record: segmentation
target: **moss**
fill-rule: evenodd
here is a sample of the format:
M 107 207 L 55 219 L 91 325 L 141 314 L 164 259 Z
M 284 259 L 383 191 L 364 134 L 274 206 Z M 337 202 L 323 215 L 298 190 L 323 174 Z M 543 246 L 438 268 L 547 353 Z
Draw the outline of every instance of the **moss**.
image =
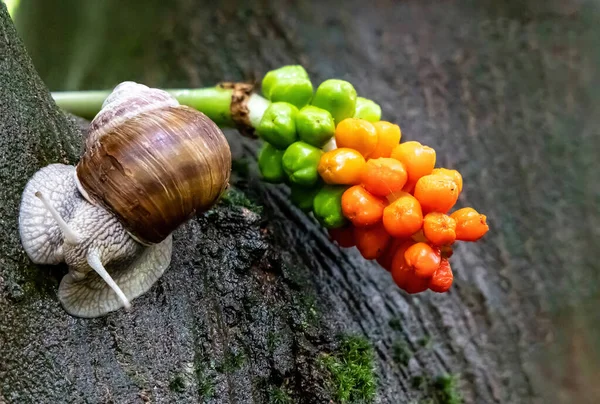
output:
M 457 377 L 454 375 L 442 375 L 432 379 L 426 376 L 419 375 L 412 377 L 411 382 L 412 388 L 425 391 L 426 398 L 420 401 L 420 404 L 462 404 L 463 402 L 461 394 L 458 390 L 457 381 Z
M 203 398 L 205 400 L 213 396 L 215 391 L 215 375 L 216 367 L 214 361 L 210 360 L 202 349 L 198 350 L 194 359 L 194 371 L 197 388 L 198 396 Z
M 294 317 L 294 325 L 299 327 L 301 330 L 306 331 L 312 327 L 318 328 L 320 320 L 322 319 L 322 315 L 318 308 L 318 301 L 314 294 L 305 287 L 302 287 L 304 293 L 301 293 L 294 295 L 293 300 L 295 307 L 297 307 L 296 315 Z
M 388 325 L 389 323 L 390 328 L 396 331 L 402 331 L 402 326 L 401 322 L 399 318 L 392 318 L 391 320 L 390 318 Z
M 432 385 L 433 397 L 436 403 L 443 404 L 460 404 L 463 402 L 462 397 L 458 389 L 457 382 L 457 377 L 453 375 L 443 375 L 438 377 L 434 380 Z
M 199 396 L 205 399 L 206 399 L 210 398 L 214 396 L 215 389 L 215 385 L 214 380 L 210 379 L 211 378 L 207 378 L 205 379 L 199 380 L 198 387 L 198 392 Z
M 427 380 L 424 376 L 418 375 L 411 378 L 411 386 L 415 389 L 421 390 L 426 386 Z
M 243 353 L 235 353 L 231 351 L 227 351 L 224 359 L 222 363 L 216 366 L 216 370 L 222 373 L 232 373 L 241 368 L 245 360 L 245 357 Z
M 272 354 L 275 350 L 278 344 L 280 343 L 281 339 L 280 335 L 275 332 L 271 331 L 267 333 L 267 345 L 268 351 Z
M 419 339 L 417 343 L 420 346 L 423 348 L 430 348 L 432 343 L 432 339 L 430 335 L 427 334 Z
M 405 341 L 401 340 L 396 340 L 392 346 L 392 357 L 395 362 L 399 364 L 404 366 L 408 365 L 409 361 L 414 356 L 408 345 Z
M 207 369 L 203 368 L 196 368 L 196 374 L 198 393 L 199 396 L 205 399 L 207 399 L 213 396 L 215 391 L 215 384 L 214 375 L 207 373 Z
M 187 384 L 185 380 L 181 375 L 176 375 L 178 376 L 173 377 L 169 383 L 169 389 L 172 391 L 180 393 L 186 390 Z
M 376 380 L 374 370 L 372 347 L 366 339 L 356 336 L 346 336 L 341 338 L 339 348 L 333 354 L 323 354 L 320 359 L 323 366 L 328 370 L 330 377 L 330 385 L 333 395 L 337 401 L 341 403 L 356 402 L 372 402 L 374 398 L 376 390 Z
M 303 294 L 300 300 L 304 315 L 303 324 L 304 329 L 309 325 L 317 325 L 319 318 L 319 314 L 316 308 L 317 306 L 317 302 L 315 296 L 311 294 Z
M 280 387 L 273 387 L 269 392 L 269 404 L 293 404 L 294 402 L 289 394 L 284 388 Z
M 262 206 L 257 205 L 253 202 L 241 191 L 235 188 L 231 187 L 225 191 L 221 197 L 220 201 L 226 205 L 231 206 L 239 206 L 244 207 L 256 213 L 261 214 L 262 212 Z

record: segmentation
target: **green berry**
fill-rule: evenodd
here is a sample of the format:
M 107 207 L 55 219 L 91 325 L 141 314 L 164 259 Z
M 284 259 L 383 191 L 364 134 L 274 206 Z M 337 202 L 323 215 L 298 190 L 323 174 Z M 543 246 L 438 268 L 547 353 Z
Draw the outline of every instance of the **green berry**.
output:
M 352 84 L 346 81 L 335 79 L 331 79 L 323 82 L 318 88 L 313 99 L 312 104 L 313 105 L 326 110 L 330 112 L 334 119 L 336 124 L 343 120 L 355 116 L 357 94 Z
M 376 122 L 380 121 L 381 117 L 381 108 L 378 104 L 371 100 L 362 97 L 358 97 L 356 103 L 356 110 L 353 118 L 363 119 L 372 122 Z
M 279 79 L 284 78 L 301 78 L 308 79 L 309 77 L 307 72 L 302 66 L 298 65 L 287 65 L 270 71 L 265 75 L 262 81 L 262 92 L 265 97 L 269 98 L 273 88 L 276 84 Z
M 311 211 L 313 207 L 313 202 L 316 195 L 321 190 L 322 184 L 309 188 L 303 186 L 297 185 L 292 183 L 290 186 L 291 192 L 290 198 L 292 203 L 305 212 Z
M 263 79 L 262 84 L 262 91 L 264 96 L 273 102 L 287 102 L 300 108 L 309 103 L 313 94 L 313 87 L 306 71 L 302 66 L 296 65 L 290 65 L 268 72 Z
M 307 143 L 299 141 L 294 143 L 287 148 L 282 158 L 283 167 L 291 182 L 308 187 L 315 185 L 319 179 L 318 170 L 318 165 L 323 152 L 319 149 Z
M 275 148 L 269 143 L 265 142 L 258 155 L 258 165 L 261 173 L 265 181 L 273 183 L 280 183 L 284 181 L 286 177 L 285 171 L 283 170 L 282 159 L 284 152 Z
M 260 137 L 275 147 L 283 150 L 293 143 L 297 140 L 296 125 L 295 121 L 298 110 L 296 107 L 288 103 L 279 102 L 270 104 L 263 116 L 258 126 L 257 131 Z
M 296 116 L 296 126 L 298 135 L 301 140 L 312 145 L 320 148 L 333 137 L 335 130 L 335 124 L 333 118 L 329 112 L 323 109 L 313 106 L 306 106 L 300 110 Z
M 316 218 L 325 228 L 338 228 L 344 226 L 347 222 L 345 217 L 343 216 L 341 200 L 343 194 L 347 188 L 346 186 L 338 186 L 326 185 L 318 192 L 314 199 L 313 206 L 313 211 Z

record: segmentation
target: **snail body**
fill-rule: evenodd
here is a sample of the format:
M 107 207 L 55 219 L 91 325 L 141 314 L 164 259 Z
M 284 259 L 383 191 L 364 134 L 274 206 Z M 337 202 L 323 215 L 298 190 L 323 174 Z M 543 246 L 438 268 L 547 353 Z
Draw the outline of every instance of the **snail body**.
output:
M 76 167 L 60 164 L 52 164 L 39 170 L 28 182 L 23 193 L 19 218 L 19 229 L 23 247 L 32 261 L 39 264 L 57 264 L 65 261 L 69 268 L 59 287 L 58 297 L 66 312 L 79 317 L 97 317 L 123 307 L 129 308 L 131 300 L 143 294 L 158 280 L 170 263 L 173 231 L 193 216 L 210 208 L 228 185 L 231 162 L 230 149 L 221 130 L 201 112 L 180 105 L 166 92 L 131 82 L 124 82 L 115 88 L 90 126 L 85 142 L 85 151 Z

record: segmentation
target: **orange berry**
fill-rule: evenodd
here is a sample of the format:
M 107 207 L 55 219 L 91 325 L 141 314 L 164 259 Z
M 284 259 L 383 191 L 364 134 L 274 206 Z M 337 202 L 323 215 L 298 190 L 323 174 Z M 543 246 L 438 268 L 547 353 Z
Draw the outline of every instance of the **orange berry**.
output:
M 397 250 L 392 261 L 392 277 L 396 285 L 410 294 L 419 293 L 428 289 L 430 278 L 420 278 L 415 274 L 413 269 L 406 262 L 404 257 L 405 255 L 405 251 L 412 246 L 412 242 L 407 242 Z
M 423 229 L 421 229 L 415 233 L 411 236 L 411 239 L 416 242 L 424 242 L 424 243 L 428 242 L 428 241 L 424 234 Z
M 416 185 L 416 181 L 407 181 L 405 185 L 402 190 L 404 192 L 411 193 L 411 195 L 414 191 L 415 185 Z
M 386 249 L 391 238 L 381 223 L 379 223 L 372 226 L 364 227 L 356 227 L 354 231 L 354 237 L 356 241 L 356 246 L 364 258 L 368 260 L 372 260 L 378 258 Z
M 363 119 L 353 118 L 348 118 L 341 121 L 337 126 L 335 132 L 335 140 L 338 148 L 350 148 L 355 150 L 362 154 L 365 158 L 376 149 L 378 138 L 377 132 L 372 123 Z
M 437 212 L 432 212 L 425 215 L 423 223 L 423 232 L 427 240 L 436 245 L 449 245 L 455 242 L 456 236 L 456 221 L 448 215 Z
M 415 198 L 419 201 L 424 212 L 432 212 L 432 211 L 444 213 L 448 212 L 454 205 L 458 198 L 458 186 L 454 181 L 445 176 L 425 175 L 419 179 L 415 187 L 414 194 Z
M 476 241 L 485 235 L 489 229 L 489 227 L 486 222 L 486 216 L 478 213 L 475 209 L 468 207 L 457 210 L 450 215 L 456 222 L 456 239 L 464 241 Z
M 433 249 L 432 247 L 425 243 L 420 242 L 410 246 L 405 252 L 404 257 L 407 265 L 413 268 L 415 275 L 422 278 L 430 278 L 439 266 L 441 258 L 439 252 Z
M 354 231 L 352 225 L 347 225 L 340 228 L 333 228 L 328 230 L 329 235 L 331 239 L 337 243 L 340 247 L 347 248 L 355 246 Z
M 435 150 L 416 141 L 408 141 L 410 142 L 401 143 L 392 150 L 391 157 L 400 161 L 405 165 L 408 175 L 408 183 L 415 183 L 420 178 L 431 173 L 435 165 L 436 159 L 436 155 Z
M 406 181 L 407 177 L 406 171 L 403 164 L 395 159 L 387 158 L 368 159 L 361 172 L 361 182 L 365 188 L 374 195 L 384 197 L 391 193 L 401 191 Z
M 417 199 L 407 193 L 398 193 L 399 197 L 384 209 L 383 214 L 383 223 L 389 234 L 395 237 L 407 238 L 422 228 L 423 216 L 421 207 Z
M 394 238 L 394 242 L 390 243 L 390 247 L 395 247 L 394 250 L 386 251 L 391 254 L 389 265 L 390 263 L 390 271 L 393 272 L 398 270 L 402 267 L 406 269 L 407 271 L 412 269 L 406 264 L 404 255 L 405 251 L 411 246 L 416 243 L 410 239 Z
M 405 292 L 412 294 L 416 294 L 421 293 L 427 290 L 428 286 L 429 278 L 420 278 L 414 275 L 415 274 L 410 274 L 408 281 L 404 288 Z
M 440 247 L 440 251 L 442 258 L 444 258 L 449 259 L 453 254 L 453 247 L 449 245 L 444 245 Z
M 318 167 L 318 171 L 320 175 L 327 184 L 340 184 L 351 185 L 360 183 L 361 173 L 365 164 L 365 159 L 359 152 L 353 149 L 345 148 L 338 148 L 325 153 L 321 157 Z
M 382 200 L 372 195 L 361 186 L 356 185 L 347 189 L 342 196 L 342 211 L 345 217 L 351 221 L 356 226 L 367 226 L 372 225 L 380 221 L 382 217 L 385 205 Z
M 392 261 L 397 250 L 405 243 L 410 240 L 401 238 L 396 238 L 392 237 L 386 248 L 381 255 L 377 258 L 377 262 L 385 269 L 390 272 L 392 268 Z
M 440 175 L 445 176 L 453 180 L 457 184 L 459 195 L 462 191 L 463 185 L 463 180 L 461 174 L 456 170 L 449 169 L 445 168 L 436 168 L 430 173 L 433 175 Z
M 392 150 L 399 144 L 401 137 L 401 131 L 399 126 L 385 121 L 378 121 L 373 124 L 376 130 L 378 137 L 378 141 L 376 147 L 368 157 L 371 158 L 390 157 Z
M 433 291 L 438 293 L 442 293 L 447 292 L 450 288 L 453 282 L 453 275 L 450 264 L 447 259 L 442 259 L 440 265 L 431 278 L 429 282 L 429 289 Z
M 394 256 L 392 263 L 391 272 L 393 281 L 399 288 L 404 289 L 408 283 L 411 276 L 414 276 L 411 271 L 411 270 L 406 264 L 404 260 L 400 261 L 396 259 L 400 254 L 399 250 Z

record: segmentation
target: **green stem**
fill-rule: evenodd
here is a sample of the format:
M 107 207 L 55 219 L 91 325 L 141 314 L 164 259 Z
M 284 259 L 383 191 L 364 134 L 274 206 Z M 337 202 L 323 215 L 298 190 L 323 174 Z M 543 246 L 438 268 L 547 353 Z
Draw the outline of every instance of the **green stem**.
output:
M 52 95 L 57 105 L 62 109 L 74 115 L 87 119 L 92 119 L 100 110 L 104 101 L 110 93 L 110 91 L 71 91 L 67 92 L 53 92 Z
M 212 88 L 190 89 L 166 89 L 172 95 L 182 104 L 196 109 L 202 112 L 212 120 L 220 127 L 234 127 L 230 111 L 233 89 L 226 89 L 218 87 L 210 87 Z
M 232 89 L 219 87 L 211 87 L 196 89 L 165 89 L 182 104 L 196 109 L 204 113 L 220 127 L 235 127 L 231 114 Z M 92 119 L 100 110 L 104 101 L 112 91 L 71 91 L 67 92 L 53 92 L 52 96 L 59 107 L 68 112 L 86 119 Z M 255 113 L 250 116 L 262 115 L 269 102 L 257 94 L 253 94 L 248 105 L 250 111 Z M 256 126 L 256 119 L 252 119 L 252 126 Z

